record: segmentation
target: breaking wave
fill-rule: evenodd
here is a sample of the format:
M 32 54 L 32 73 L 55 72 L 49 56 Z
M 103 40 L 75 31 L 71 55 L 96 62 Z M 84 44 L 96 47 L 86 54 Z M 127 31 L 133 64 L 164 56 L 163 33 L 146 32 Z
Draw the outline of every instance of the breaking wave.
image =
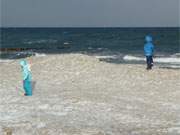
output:
M 156 57 L 154 58 L 154 62 L 161 63 L 169 63 L 176 64 L 180 64 L 180 58 L 176 57 L 158 57 L 160 58 Z M 145 58 L 143 57 L 138 57 L 129 55 L 125 55 L 123 58 L 123 60 L 128 61 L 145 61 Z

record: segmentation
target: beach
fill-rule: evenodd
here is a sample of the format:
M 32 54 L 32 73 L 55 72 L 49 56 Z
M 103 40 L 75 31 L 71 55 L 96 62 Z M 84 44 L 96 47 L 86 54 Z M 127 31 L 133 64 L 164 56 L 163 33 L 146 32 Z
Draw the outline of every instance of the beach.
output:
M 0 68 L 0 134 L 9 135 L 95 135 L 176 135 L 180 134 L 180 70 L 159 68 L 155 66 L 151 71 L 146 71 L 146 65 L 136 64 L 123 64 L 109 63 L 104 61 L 100 61 L 97 57 L 78 53 L 70 53 L 68 54 L 51 54 L 27 57 L 26 60 L 31 63 L 31 67 L 34 87 L 32 97 L 23 96 L 22 77 L 19 63 L 21 59 L 7 60 L 2 60 Z

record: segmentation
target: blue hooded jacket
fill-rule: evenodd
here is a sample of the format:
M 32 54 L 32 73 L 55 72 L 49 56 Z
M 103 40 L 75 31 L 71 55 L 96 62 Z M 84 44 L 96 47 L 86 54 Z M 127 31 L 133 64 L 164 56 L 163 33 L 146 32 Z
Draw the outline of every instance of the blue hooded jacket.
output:
M 23 80 L 24 80 L 28 79 L 26 80 L 31 81 L 31 75 L 27 62 L 24 60 L 23 59 L 20 63 L 21 67 L 22 66 Z
M 154 51 L 154 45 L 152 43 L 152 37 L 150 36 L 146 36 L 145 40 L 146 40 L 147 43 L 144 45 L 144 52 L 146 56 L 152 56 Z

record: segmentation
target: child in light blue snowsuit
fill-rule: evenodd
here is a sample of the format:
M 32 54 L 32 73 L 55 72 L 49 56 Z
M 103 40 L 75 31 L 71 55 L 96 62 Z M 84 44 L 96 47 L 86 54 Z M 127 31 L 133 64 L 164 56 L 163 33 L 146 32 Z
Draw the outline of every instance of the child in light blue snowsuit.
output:
M 28 65 L 26 61 L 24 60 L 23 59 L 20 63 L 21 67 L 22 67 L 23 79 L 23 87 L 25 91 L 25 94 L 23 95 L 28 96 L 32 96 L 32 92 L 31 81 L 31 73 Z

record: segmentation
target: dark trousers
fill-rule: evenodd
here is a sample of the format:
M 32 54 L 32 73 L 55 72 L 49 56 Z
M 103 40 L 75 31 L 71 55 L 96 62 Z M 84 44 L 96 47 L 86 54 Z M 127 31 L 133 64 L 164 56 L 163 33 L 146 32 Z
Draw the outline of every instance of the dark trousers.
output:
M 153 57 L 151 56 L 146 56 L 147 68 L 148 69 L 152 69 L 153 63 Z

